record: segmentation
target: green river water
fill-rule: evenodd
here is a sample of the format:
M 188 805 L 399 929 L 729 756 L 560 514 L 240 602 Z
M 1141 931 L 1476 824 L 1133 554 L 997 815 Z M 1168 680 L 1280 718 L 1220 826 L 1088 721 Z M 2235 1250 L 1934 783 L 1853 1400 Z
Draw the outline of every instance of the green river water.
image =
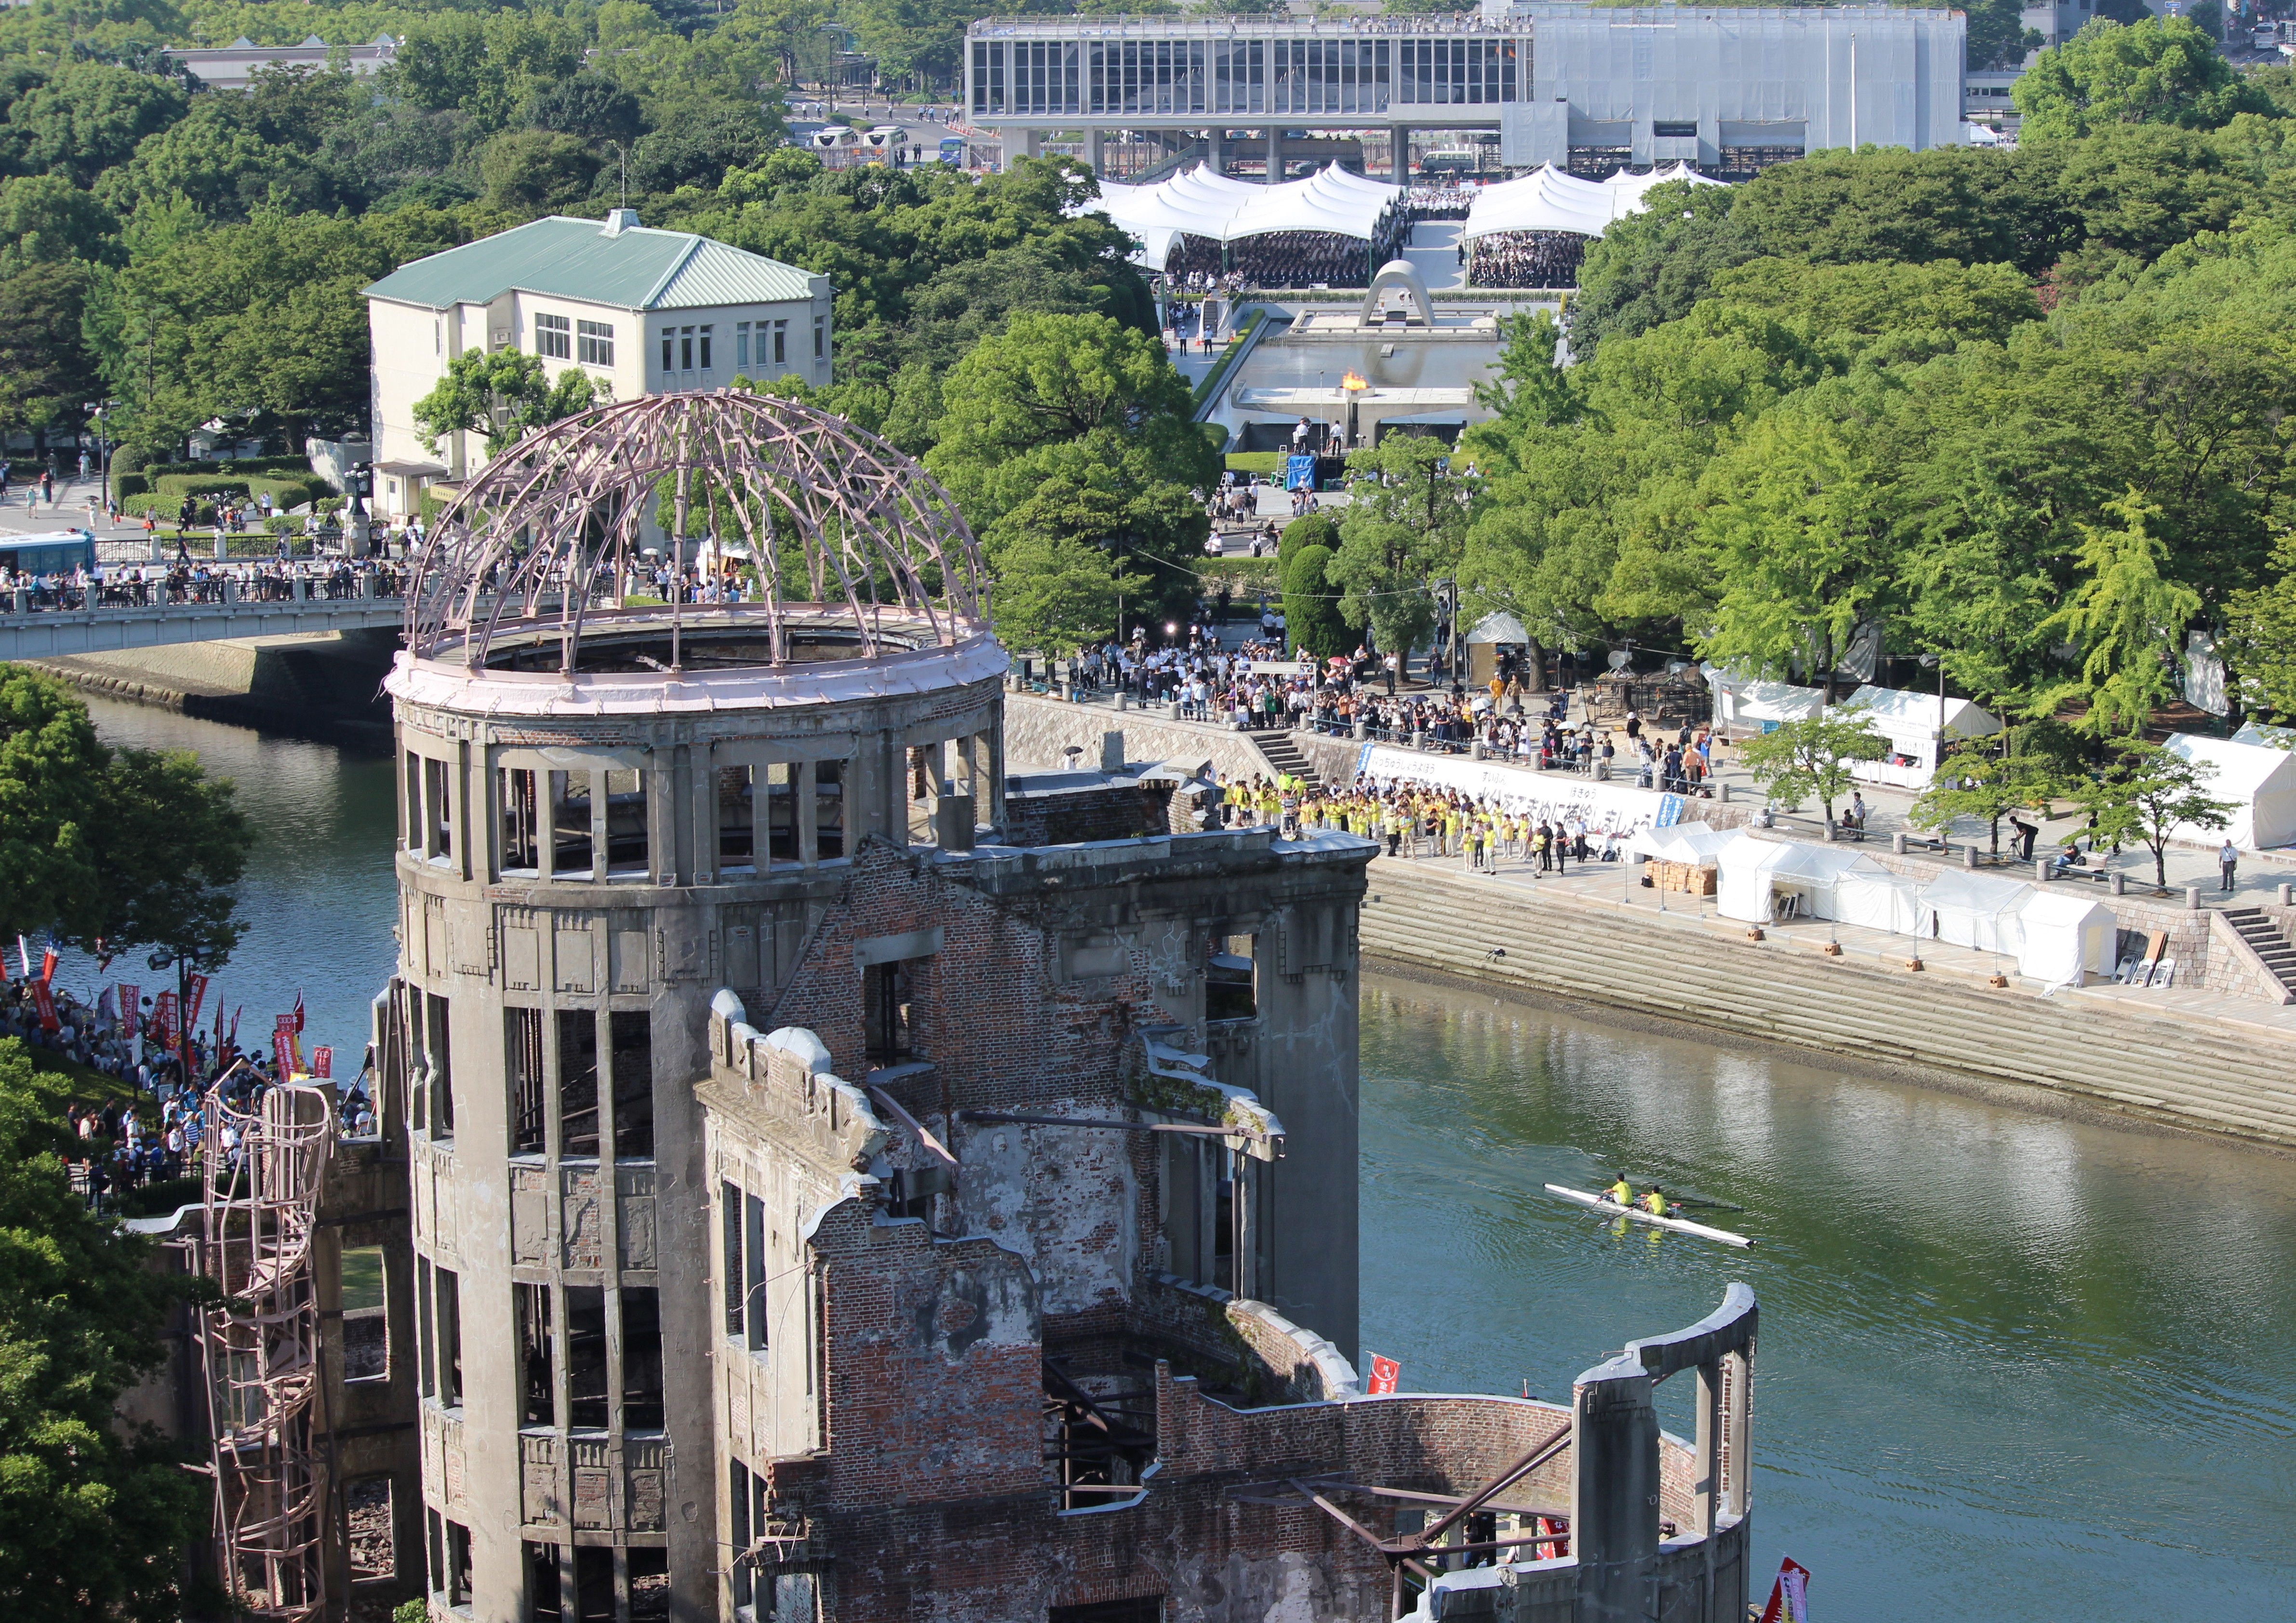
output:
M 1574 1375 L 1631 1338 L 1685 1325 L 1713 1307 L 1732 1278 L 1751 1285 L 1764 1313 L 1755 1383 L 1757 1559 L 1767 1571 L 1786 1553 L 1814 1569 L 1814 1616 L 1869 1623 L 2296 1617 L 2296 1160 L 2213 1143 L 2068 1121 L 1797 1061 L 1625 1031 L 1581 1018 L 1368 976 L 1363 1004 L 1363 1319 L 1366 1346 L 1401 1360 L 1405 1389 L 1521 1391 L 1563 1400 Z M 264 837 L 243 891 L 250 930 L 218 988 L 258 1035 L 304 991 L 309 1045 L 328 1042 L 354 1064 L 366 1037 L 366 1005 L 394 963 L 390 763 L 123 704 L 91 705 L 106 737 L 192 750 L 231 777 Z M 1638 1228 L 1625 1232 L 1540 1193 L 1546 1181 L 1593 1187 L 1620 1168 L 1743 1208 L 1715 1220 L 1759 1237 L 1752 1253 Z M 1669 1426 L 1685 1430 L 1688 1392 L 1667 1389 Z M 94 994 L 92 968 L 67 963 L 64 983 Z

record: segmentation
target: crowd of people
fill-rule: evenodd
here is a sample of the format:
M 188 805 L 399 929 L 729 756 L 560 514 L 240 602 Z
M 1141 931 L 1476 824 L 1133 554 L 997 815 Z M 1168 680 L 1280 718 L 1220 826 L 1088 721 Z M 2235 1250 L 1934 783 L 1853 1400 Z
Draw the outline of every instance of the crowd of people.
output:
M 1570 863 L 1617 862 L 1623 850 L 1617 831 L 1590 826 L 1582 812 L 1513 807 L 1449 787 L 1360 775 L 1342 789 L 1318 789 L 1286 774 L 1223 784 L 1223 807 L 1232 823 L 1277 826 L 1288 838 L 1337 831 L 1380 841 L 1386 856 L 1408 859 L 1455 857 L 1479 870 L 1494 871 L 1502 859 L 1534 864 L 1537 873 L 1567 873 Z
M 1575 287 L 1588 239 L 1576 233 L 1526 231 L 1495 233 L 1477 237 L 1463 244 L 1460 252 L 1471 286 L 1502 289 L 1539 289 Z
M 68 1167 L 72 1184 L 92 1205 L 115 1211 L 128 1191 L 200 1175 L 203 1155 L 218 1154 L 235 1160 L 240 1148 L 233 1118 L 256 1111 L 265 1092 L 284 1081 L 275 1058 L 259 1049 L 242 1053 L 229 1034 L 194 1032 L 180 1045 L 161 1036 L 152 997 L 139 997 L 133 1030 L 116 1004 L 117 988 L 93 1006 L 64 988 L 50 987 L 45 1011 L 33 987 L 45 984 L 28 976 L 0 984 L 0 1037 L 11 1037 L 111 1079 L 109 1096 L 68 1106 L 66 1124 L 79 1147 Z M 344 1138 L 369 1136 L 377 1127 L 365 1070 L 338 1100 L 338 1129 Z M 211 1093 L 227 1108 L 216 1113 L 220 1127 L 214 1143 L 202 1143 L 210 1129 L 203 1104 Z
M 29 609 L 143 608 L 226 601 L 283 602 L 293 599 L 299 581 L 304 597 L 327 600 L 399 596 L 404 587 L 404 569 L 386 560 L 275 559 L 234 565 L 194 559 L 180 547 L 174 561 L 79 566 L 69 571 L 36 572 L 0 566 L 0 592 L 23 592 Z
M 1398 214 L 1399 226 L 1390 223 L 1383 236 L 1374 242 L 1323 232 L 1276 232 L 1239 239 L 1225 245 L 1213 238 L 1187 234 L 1178 239 L 1167 263 L 1166 272 L 1183 284 L 1216 286 L 1232 291 L 1252 288 L 1367 287 L 1372 262 L 1391 258 L 1408 233 L 1408 217 Z

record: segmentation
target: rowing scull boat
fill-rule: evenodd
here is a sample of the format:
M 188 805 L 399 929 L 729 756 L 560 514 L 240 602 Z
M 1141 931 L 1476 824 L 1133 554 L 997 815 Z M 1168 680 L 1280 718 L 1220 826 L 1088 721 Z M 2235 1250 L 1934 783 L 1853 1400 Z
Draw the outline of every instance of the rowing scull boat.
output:
M 1615 1216 L 1663 1229 L 1681 1232 L 1741 1248 L 1750 1248 L 1755 1243 L 1751 1238 L 1685 1219 L 1660 1216 L 1633 1207 L 1622 1207 L 1606 1198 L 1567 1186 L 1548 1184 L 1544 1186 L 1546 1192 L 1608 1215 Z

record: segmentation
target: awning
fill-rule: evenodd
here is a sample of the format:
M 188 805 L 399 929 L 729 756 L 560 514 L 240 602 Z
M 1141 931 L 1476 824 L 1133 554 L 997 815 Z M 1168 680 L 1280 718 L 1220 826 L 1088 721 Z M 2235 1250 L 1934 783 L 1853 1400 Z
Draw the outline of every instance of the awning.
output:
M 1319 233 L 1373 242 L 1404 189 L 1356 176 L 1335 163 L 1305 179 L 1275 185 L 1257 184 L 1220 176 L 1200 165 L 1158 184 L 1144 187 L 1103 183 L 1100 196 L 1075 207 L 1075 214 L 1101 213 L 1143 244 L 1134 262 L 1160 267 L 1181 235 L 1196 235 L 1225 244 L 1278 232 Z
M 1599 238 L 1612 222 L 1646 209 L 1645 194 L 1656 185 L 1677 180 L 1710 185 L 1726 184 L 1698 175 L 1682 164 L 1637 176 L 1621 170 L 1602 183 L 1583 180 L 1549 164 L 1517 179 L 1480 189 L 1472 201 L 1462 235 L 1464 241 L 1508 231 L 1562 232 Z

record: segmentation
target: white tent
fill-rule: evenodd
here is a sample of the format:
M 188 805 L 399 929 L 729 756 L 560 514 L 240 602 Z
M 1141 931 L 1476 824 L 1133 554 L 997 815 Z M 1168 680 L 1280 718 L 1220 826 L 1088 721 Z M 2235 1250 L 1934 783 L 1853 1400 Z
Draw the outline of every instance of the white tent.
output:
M 1181 235 L 1197 235 L 1225 243 L 1275 232 L 1315 232 L 1374 241 L 1383 218 L 1401 197 L 1403 189 L 1356 176 L 1334 164 L 1302 180 L 1275 185 L 1256 184 L 1220 176 L 1200 165 L 1158 184 L 1140 186 L 1104 182 L 1099 197 L 1078 205 L 1074 213 L 1100 212 L 1143 243 L 1135 262 L 1160 268 Z
M 2019 915 L 2033 891 L 2022 882 L 1987 875 L 1948 871 L 1939 873 L 1921 889 L 1917 933 L 1946 943 L 2005 954 L 2018 954 L 2023 943 Z
M 2286 751 L 2296 750 L 2296 728 L 2281 725 L 2259 723 L 2251 719 L 2234 734 L 2233 742 L 2258 745 Z
M 1495 233 L 1522 231 L 1563 232 L 1599 238 L 1612 222 L 1648 208 L 1645 194 L 1655 185 L 1679 180 L 1699 184 L 1723 184 L 1678 164 L 1637 176 L 1622 169 L 1601 183 L 1587 181 L 1547 164 L 1517 179 L 1481 188 L 1472 202 L 1462 236 L 1466 242 Z
M 2050 984 L 2076 983 L 2084 971 L 2110 977 L 2117 964 L 2118 920 L 2111 910 L 2092 898 L 2054 888 L 2032 889 L 2017 916 L 2022 938 L 2018 964 L 2021 975 Z
M 1710 663 L 1701 666 L 1713 696 L 1715 722 L 1720 725 L 1737 730 L 1772 731 L 1781 723 L 1815 717 L 1823 708 L 1823 690 L 1737 675 Z
M 2002 722 L 1967 700 L 1948 697 L 1941 701 L 1936 693 L 1866 685 L 1857 688 L 1844 706 L 1862 710 L 1868 725 L 1889 741 L 1892 756 L 1884 761 L 1856 763 L 1852 771 L 1866 781 L 1887 783 L 1901 787 L 1923 787 L 1933 775 L 1943 741 L 1988 736 L 2002 732 Z
M 1861 869 L 1843 873 L 1836 886 L 1836 917 L 1842 922 L 1897 933 L 1912 934 L 1919 929 L 1919 882 L 1906 876 L 1888 871 L 1868 872 Z
M 1718 911 L 1722 916 L 1757 923 L 1774 917 L 1775 896 L 1783 891 L 1800 897 L 1800 910 L 1809 917 L 1840 918 L 1840 889 L 1847 876 L 1885 873 L 1872 858 L 1836 848 L 1797 842 L 1760 841 L 1748 837 L 1724 844 L 1718 852 Z
M 2215 769 L 2204 777 L 2203 792 L 2233 807 L 2228 826 L 2219 831 L 2181 823 L 2171 831 L 2172 838 L 2214 845 L 2227 838 L 2241 848 L 2261 849 L 2296 843 L 2296 754 L 2264 746 L 2179 734 L 2169 736 L 2166 747 L 2177 755 Z

